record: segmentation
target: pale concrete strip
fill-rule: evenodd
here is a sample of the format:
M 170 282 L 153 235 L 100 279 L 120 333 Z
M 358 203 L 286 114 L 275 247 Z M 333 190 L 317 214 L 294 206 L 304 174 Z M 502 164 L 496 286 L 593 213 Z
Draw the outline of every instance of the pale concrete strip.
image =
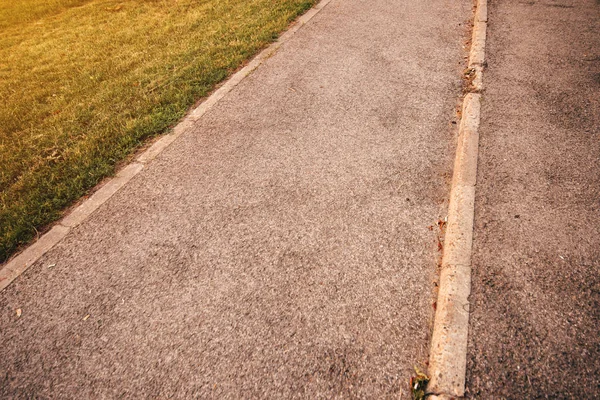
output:
M 69 227 L 74 227 L 80 224 L 111 197 L 121 188 L 143 169 L 143 164 L 139 163 L 133 163 L 124 168 L 113 178 L 109 181 L 69 214 L 61 220 L 60 224 Z
M 474 77 L 471 83 L 471 91 L 477 93 L 482 91 L 483 89 L 483 66 L 477 65 L 473 67 L 471 67 L 472 71 L 473 69 Z
M 470 52 L 468 68 L 474 70 L 474 78 L 472 82 L 472 92 L 480 92 L 483 88 L 483 71 L 485 64 L 485 46 L 487 26 L 487 5 L 484 0 L 477 3 L 478 4 L 474 20 L 472 39 L 472 43 Z
M 487 23 L 483 21 L 475 21 L 473 29 L 472 43 L 471 48 L 469 59 L 469 67 L 471 68 L 477 66 L 483 66 L 485 61 L 485 45 L 486 37 Z
M 441 394 L 443 395 L 431 395 L 426 398 L 429 400 L 456 400 L 456 397 L 454 396 L 445 395 Z
M 11 282 L 24 272 L 56 244 L 65 237 L 71 228 L 80 224 L 111 197 L 122 187 L 143 169 L 143 165 L 139 163 L 134 163 L 127 166 L 123 169 L 114 177 L 65 217 L 55 226 L 38 240 L 31 245 L 24 251 L 9 261 L 0 271 L 0 291 L 7 287 Z
M 465 388 L 466 353 L 468 336 L 469 308 L 468 297 L 470 293 L 471 273 L 471 265 L 447 265 L 442 268 L 440 275 L 440 284 L 430 358 L 431 380 L 427 391 L 453 396 L 463 396 Z
M 448 225 L 446 229 L 444 244 L 444 254 L 442 260 L 442 267 L 458 264 L 465 265 L 470 265 L 473 229 L 473 214 L 475 186 L 459 186 L 453 187 L 451 192 L 448 213 Z
M 464 99 L 448 214 L 448 223 L 445 238 L 437 306 L 431 344 L 429 366 L 430 380 L 427 391 L 437 399 L 446 399 L 455 396 L 462 397 L 465 393 L 466 361 L 469 319 L 469 303 L 468 299 L 471 289 L 471 258 L 473 234 L 474 205 L 479 139 L 478 131 L 480 119 L 480 94 L 468 93 Z M 469 59 L 469 67 L 475 70 L 475 78 L 472 83 L 472 91 L 477 92 L 483 88 L 482 76 L 485 59 L 485 47 L 487 19 L 487 0 L 478 0 L 474 21 L 472 44 Z
M 7 263 L 0 271 L 0 291 L 7 287 L 10 283 L 37 261 L 43 255 L 67 235 L 70 228 L 59 224 L 54 227 L 48 232 L 40 237 L 40 239 L 35 242 L 24 251 Z
M 488 21 L 488 17 L 487 2 L 480 2 L 482 1 L 478 2 L 477 7 L 475 14 L 475 22 L 486 22 Z
M 461 186 L 468 185 L 473 186 L 476 184 L 478 144 L 479 142 L 479 135 L 478 131 L 480 119 L 480 94 L 467 94 L 464 100 L 456 156 L 455 165 L 459 165 L 462 167 L 455 170 L 453 176 L 453 186 Z
M 262 51 L 244 67 L 237 72 L 232 76 L 210 96 L 193 110 L 175 127 L 171 133 L 162 137 L 138 157 L 137 161 L 141 163 L 146 163 L 154 159 L 178 137 L 187 130 L 193 127 L 194 123 L 200 118 L 228 93 L 272 55 L 304 25 L 308 22 L 332 0 L 323 0 L 297 19 L 298 20 L 273 43 Z
M 15 279 L 67 235 L 71 227 L 79 225 L 144 168 L 144 164 L 150 162 L 172 143 L 178 137 L 193 126 L 198 119 L 244 79 L 270 57 L 305 24 L 327 5 L 332 0 L 323 0 L 303 15 L 275 42 L 262 51 L 247 65 L 231 77 L 216 91 L 195 109 L 176 126 L 171 133 L 163 136 L 139 156 L 135 162 L 125 167 L 89 198 L 67 215 L 52 229 L 18 255 L 9 260 L 0 270 L 0 292 Z
M 248 64 L 236 73 L 206 100 L 190 113 L 189 117 L 192 121 L 196 121 L 200 118 L 221 99 L 257 68 L 267 59 L 270 57 L 306 23 L 311 19 L 332 0 L 323 0 L 314 7 L 298 19 L 297 22 L 277 40 L 260 53 Z
M 184 118 L 181 122 L 177 124 L 169 134 L 164 135 L 141 154 L 137 157 L 137 162 L 144 164 L 148 163 L 152 160 L 157 156 L 166 148 L 178 137 L 189 129 L 191 129 L 194 125 L 194 120 L 188 116 Z
M 155 158 L 179 136 L 175 134 L 171 133 L 161 137 L 161 138 L 154 143 L 136 159 L 138 162 L 144 164 L 149 162 Z
M 455 160 L 454 175 L 448 211 L 448 223 L 445 238 L 439 289 L 432 339 L 429 364 L 429 371 L 431 379 L 427 390 L 432 393 L 464 396 L 467 343 L 468 331 L 468 312 L 469 308 L 468 297 L 470 293 L 470 270 L 473 228 L 475 184 L 478 144 L 477 128 L 479 123 L 480 94 L 468 94 L 465 98 L 459 136 L 459 143 Z

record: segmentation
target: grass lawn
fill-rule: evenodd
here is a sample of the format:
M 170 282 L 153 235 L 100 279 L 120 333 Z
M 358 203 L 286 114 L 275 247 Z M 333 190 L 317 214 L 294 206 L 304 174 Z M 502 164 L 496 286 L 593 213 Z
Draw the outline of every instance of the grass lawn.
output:
M 83 195 L 104 177 L 113 173 L 116 164 L 130 154 L 147 138 L 164 132 L 186 113 L 188 108 L 236 69 L 241 63 L 274 39 L 297 16 L 315 4 L 313 0 L 0 0 L 0 262 L 5 261 L 18 247 L 36 236 L 37 230 L 60 217 L 61 211 Z

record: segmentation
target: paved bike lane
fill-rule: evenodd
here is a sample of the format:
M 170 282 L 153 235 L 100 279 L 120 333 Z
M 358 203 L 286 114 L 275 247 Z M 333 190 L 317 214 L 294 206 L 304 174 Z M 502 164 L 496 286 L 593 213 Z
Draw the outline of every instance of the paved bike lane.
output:
M 427 361 L 437 254 L 436 232 L 427 228 L 445 215 L 455 143 L 455 106 L 460 94 L 471 2 L 446 0 L 390 2 L 333 0 L 250 76 L 244 80 L 96 212 L 0 294 L 0 397 L 102 398 L 131 397 L 273 398 L 354 396 L 375 398 L 408 396 L 407 383 L 414 367 Z

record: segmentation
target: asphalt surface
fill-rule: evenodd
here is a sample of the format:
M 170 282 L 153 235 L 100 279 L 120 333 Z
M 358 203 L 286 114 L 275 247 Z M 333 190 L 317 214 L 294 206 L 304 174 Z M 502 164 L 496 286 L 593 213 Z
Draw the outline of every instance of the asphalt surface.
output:
M 484 77 L 486 88 L 483 96 L 478 179 L 476 198 L 471 319 L 467 382 L 468 397 L 483 399 L 587 399 L 600 398 L 600 8 L 600 3 L 594 0 L 551 1 L 494 1 L 490 3 L 487 48 L 488 67 Z
M 445 214 L 455 143 L 455 106 L 459 95 L 472 2 L 451 0 L 372 1 L 334 0 L 246 80 L 239 85 L 90 218 L 0 294 L 0 398 L 261 398 L 408 397 L 408 381 L 415 365 L 423 367 L 427 357 L 438 252 L 435 230 L 427 229 Z

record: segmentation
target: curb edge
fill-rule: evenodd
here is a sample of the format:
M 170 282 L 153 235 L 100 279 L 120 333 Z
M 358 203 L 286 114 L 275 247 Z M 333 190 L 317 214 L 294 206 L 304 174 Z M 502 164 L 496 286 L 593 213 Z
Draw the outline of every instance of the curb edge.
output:
M 480 92 L 483 88 L 482 76 L 485 63 L 485 51 L 487 20 L 487 0 L 477 0 L 473 26 L 472 43 L 469 56 L 468 67 L 475 71 L 472 90 L 464 97 L 448 210 L 448 222 L 445 237 L 438 295 L 431 342 L 428 372 L 431 378 L 426 391 L 431 399 L 442 399 L 464 397 L 465 389 L 469 317 L 469 297 L 471 289 L 471 257 L 473 234 L 474 208 L 478 152 L 481 97 Z

